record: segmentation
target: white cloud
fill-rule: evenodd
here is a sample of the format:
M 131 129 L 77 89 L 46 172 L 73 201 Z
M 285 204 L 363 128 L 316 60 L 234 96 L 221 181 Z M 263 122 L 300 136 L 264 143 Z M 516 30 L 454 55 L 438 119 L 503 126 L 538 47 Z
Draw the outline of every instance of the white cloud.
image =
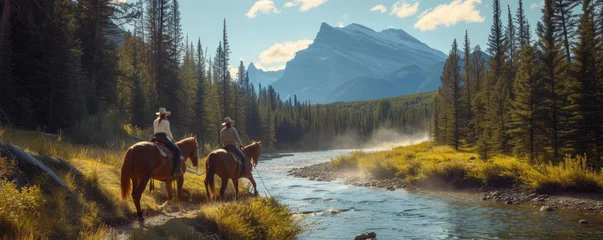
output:
M 281 12 L 275 7 L 273 0 L 257 0 L 251 8 L 247 13 L 246 16 L 249 18 L 256 18 L 256 14 L 259 12 L 266 14 L 275 13 L 277 14 Z
M 537 3 L 533 3 L 530 7 L 531 9 L 535 9 L 540 7 L 543 6 L 544 6 L 544 2 L 535 2 Z
M 329 0 L 294 0 L 291 2 L 287 2 L 285 5 L 285 7 L 292 7 L 300 5 L 300 10 L 301 12 L 305 12 L 311 9 L 323 4 L 327 2 Z
M 285 64 L 269 67 L 265 67 L 260 63 L 254 63 L 255 67 L 264 71 L 277 71 L 282 70 L 286 68 L 286 66 Z
M 377 5 L 370 9 L 370 11 L 381 11 L 379 12 L 384 13 L 388 10 L 387 9 L 384 5 L 380 4 L 378 5 Z
M 405 0 L 400 0 L 393 5 L 391 9 L 390 15 L 394 15 L 394 14 L 400 18 L 405 18 L 414 15 L 418 10 L 419 6 L 419 2 L 415 1 L 414 4 L 410 4 Z
M 232 80 L 237 80 L 238 76 L 238 67 L 234 67 L 231 65 L 229 65 L 229 69 L 230 75 Z
M 337 24 L 337 26 L 340 28 L 342 28 L 346 25 L 341 21 L 340 20 Z
M 300 41 L 291 42 L 275 43 L 274 45 L 260 53 L 260 61 L 265 64 L 278 63 L 283 63 L 288 61 L 294 58 L 296 53 L 301 50 L 306 49 L 314 40 L 298 40 Z
M 476 9 L 476 5 L 481 4 L 481 0 L 454 0 L 449 4 L 441 4 L 431 10 L 425 12 L 419 16 L 419 20 L 414 25 L 414 27 L 420 29 L 421 31 L 432 30 L 436 29 L 438 25 L 443 25 L 447 27 L 454 25 L 458 22 L 463 21 L 468 23 L 475 22 L 484 22 L 485 18 L 480 15 L 480 11 Z

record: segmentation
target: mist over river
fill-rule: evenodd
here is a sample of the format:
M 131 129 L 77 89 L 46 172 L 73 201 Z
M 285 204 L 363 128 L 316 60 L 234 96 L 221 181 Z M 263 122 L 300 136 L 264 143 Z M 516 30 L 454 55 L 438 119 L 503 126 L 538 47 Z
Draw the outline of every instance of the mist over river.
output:
M 345 185 L 342 181 L 326 182 L 312 181 L 287 175 L 287 171 L 291 169 L 328 161 L 333 157 L 350 153 L 350 150 L 333 150 L 329 151 L 297 153 L 294 156 L 260 161 L 254 173 L 261 196 L 267 192 L 259 178 L 258 173 L 262 178 L 270 194 L 289 206 L 296 212 L 305 216 L 305 223 L 309 224 L 307 232 L 301 235 L 299 239 L 353 239 L 355 235 L 363 232 L 372 231 L 377 232 L 377 239 L 603 239 L 603 216 L 569 211 L 542 212 L 534 207 L 519 205 L 506 205 L 480 200 L 476 197 L 469 198 L 445 196 L 440 194 L 410 192 L 400 189 L 392 191 Z M 588 224 L 579 224 L 582 219 L 587 220 Z

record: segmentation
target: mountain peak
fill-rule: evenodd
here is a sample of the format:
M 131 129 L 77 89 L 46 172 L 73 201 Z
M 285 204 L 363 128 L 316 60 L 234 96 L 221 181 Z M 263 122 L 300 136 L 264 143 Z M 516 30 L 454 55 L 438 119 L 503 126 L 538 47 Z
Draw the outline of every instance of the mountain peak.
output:
M 247 69 L 248 71 L 251 70 L 258 70 L 254 63 L 252 62 L 251 61 Z
M 343 28 L 344 29 L 349 30 L 353 30 L 368 31 L 375 32 L 374 30 L 360 24 L 356 23 L 352 23 Z

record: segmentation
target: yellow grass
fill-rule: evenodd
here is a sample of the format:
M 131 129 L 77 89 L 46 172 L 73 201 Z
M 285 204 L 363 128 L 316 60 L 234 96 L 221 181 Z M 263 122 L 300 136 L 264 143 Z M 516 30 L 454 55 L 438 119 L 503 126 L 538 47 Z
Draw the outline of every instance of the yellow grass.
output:
M 35 132 L 7 129 L 0 135 L 0 139 L 14 144 L 29 152 L 52 169 L 69 187 L 75 194 L 71 195 L 68 191 L 52 184 L 46 176 L 40 175 L 32 179 L 19 179 L 23 175 L 13 170 L 17 168 L 4 159 L 0 159 L 0 238 L 9 239 L 103 239 L 109 230 L 107 226 L 135 218 L 135 209 L 131 199 L 124 201 L 119 200 L 119 190 L 120 173 L 124 151 L 133 141 L 122 140 L 124 147 L 104 148 L 79 145 L 71 143 L 62 136 L 54 137 Z M 184 187 L 184 201 L 200 204 L 205 198 L 204 177 L 186 173 Z M 166 200 L 166 195 L 161 186 L 161 182 L 155 181 L 156 190 L 152 192 L 145 190 L 141 203 L 146 214 L 157 212 L 159 204 Z M 283 227 L 287 221 L 281 215 L 280 208 L 275 207 L 267 209 L 260 218 L 266 218 L 265 221 L 270 222 L 269 211 L 279 216 Z M 245 208 L 246 202 L 228 204 L 236 207 Z M 263 228 L 257 225 L 266 223 L 261 221 L 250 224 L 256 228 Z M 204 168 L 204 159 L 199 159 L 200 171 Z M 63 159 L 68 163 L 55 160 L 58 158 Z M 247 184 L 240 186 L 245 191 Z M 220 209 L 219 204 L 211 209 Z M 192 168 L 190 161 L 186 164 Z M 70 164 L 76 170 L 71 170 Z M 149 234 L 156 234 L 152 230 Z M 173 228 L 167 225 L 168 230 Z
M 331 164 L 341 169 L 356 169 L 364 173 L 369 174 L 376 178 L 388 178 L 397 177 L 402 178 L 411 183 L 424 184 L 435 183 L 452 186 L 473 187 L 485 186 L 506 187 L 518 184 L 526 188 L 542 192 L 563 191 L 594 191 L 603 190 L 603 176 L 599 173 L 587 168 L 585 159 L 581 157 L 573 158 L 568 156 L 563 163 L 557 165 L 547 164 L 532 165 L 515 157 L 500 155 L 486 161 L 480 160 L 478 154 L 462 151 L 457 151 L 447 146 L 434 146 L 430 148 L 431 143 L 425 142 L 415 145 L 400 147 L 387 151 L 372 153 L 353 152 L 352 154 L 332 159 Z
M 302 231 L 301 219 L 290 214 L 290 209 L 271 198 L 253 198 L 242 204 L 234 203 L 209 206 L 205 206 L 201 209 L 204 217 L 216 223 L 219 230 L 223 233 L 230 239 L 292 239 Z

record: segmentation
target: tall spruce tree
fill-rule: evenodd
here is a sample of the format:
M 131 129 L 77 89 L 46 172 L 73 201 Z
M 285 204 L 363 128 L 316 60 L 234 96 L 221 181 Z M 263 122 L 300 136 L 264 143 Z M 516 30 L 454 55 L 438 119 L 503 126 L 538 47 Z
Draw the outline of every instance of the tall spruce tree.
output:
M 538 56 L 535 48 L 529 46 L 525 46 L 521 53 L 521 58 L 518 72 L 514 83 L 515 97 L 512 102 L 512 114 L 509 132 L 513 138 L 514 154 L 520 157 L 527 157 L 530 163 L 534 163 L 538 153 L 542 151 L 543 132 L 539 122 L 543 120 L 543 106 L 540 100 L 542 85 L 538 67 Z
M 545 0 L 544 9 L 544 14 L 541 21 L 538 25 L 539 45 L 541 52 L 539 57 L 541 61 L 540 70 L 543 80 L 543 84 L 544 96 L 543 101 L 547 115 L 543 122 L 544 130 L 547 134 L 546 138 L 549 142 L 547 145 L 547 150 L 552 156 L 552 161 L 557 162 L 562 160 L 563 153 L 562 150 L 563 144 L 564 114 L 562 109 L 565 102 L 564 91 L 564 80 L 566 77 L 567 65 L 567 61 L 563 52 L 562 47 L 563 41 L 559 41 L 557 25 L 553 23 L 554 7 L 553 0 Z
M 519 45 L 522 50 L 525 46 L 530 46 L 530 34 L 529 23 L 525 14 L 523 2 L 523 0 L 519 0 L 518 3 L 518 8 L 516 14 L 515 22 L 517 25 L 517 29 L 519 40 Z
M 195 130 L 196 135 L 201 142 L 201 144 L 205 142 L 205 132 L 207 119 L 207 115 L 205 111 L 205 96 L 208 86 L 206 79 L 206 65 L 205 58 L 202 45 L 200 39 L 198 39 L 197 46 L 196 61 L 198 73 L 196 98 L 195 103 L 195 118 L 198 123 L 198 125 Z M 204 148 L 203 144 L 200 145 L 201 152 L 204 152 Z
M 603 130 L 601 122 L 603 118 L 603 114 L 601 105 L 603 104 L 603 89 L 601 85 L 601 76 L 598 71 L 601 67 L 601 59 L 597 54 L 601 48 L 601 37 L 596 32 L 594 20 L 595 10 L 591 0 L 584 0 L 581 19 L 578 29 L 578 41 L 574 51 L 575 61 L 571 68 L 572 80 L 568 82 L 569 104 L 567 108 L 571 113 L 568 124 L 569 133 L 568 138 L 568 145 L 572 153 L 576 155 L 586 155 L 590 166 L 598 168 L 600 167 L 601 156 L 603 155 Z
M 517 55 L 516 57 L 517 51 L 518 45 L 519 45 L 517 37 L 517 30 L 514 24 L 513 18 L 510 7 L 511 6 L 507 5 L 508 9 L 508 22 L 506 30 L 507 46 L 509 61 L 511 68 L 510 70 L 514 72 L 516 68 L 517 62 Z
M 560 35 L 563 42 L 564 52 L 568 63 L 571 63 L 571 49 L 574 43 L 575 38 L 576 34 L 576 27 L 578 24 L 578 15 L 574 13 L 574 9 L 579 5 L 582 0 L 554 0 L 552 4 L 553 10 L 552 17 L 552 21 L 555 26 L 556 34 Z
M 491 32 L 488 39 L 488 54 L 491 56 L 489 66 L 492 70 L 496 80 L 502 74 L 504 62 L 505 43 L 506 39 L 502 22 L 501 15 L 502 13 L 500 4 L 500 0 L 494 0 L 492 5 L 493 9 L 493 23 L 491 27 Z
M 223 24 L 222 50 L 222 55 L 220 58 L 222 88 L 223 108 L 224 116 L 232 114 L 230 110 L 231 110 L 230 102 L 228 101 L 231 96 L 228 90 L 230 84 L 229 82 L 230 80 L 228 76 L 229 74 L 229 66 L 228 62 L 230 61 L 229 54 L 230 56 L 230 45 L 228 40 L 226 24 L 226 19 L 224 19 Z
M 446 143 L 458 150 L 460 146 L 461 134 L 461 124 L 463 124 L 463 114 L 464 105 L 461 97 L 463 92 L 461 80 L 461 74 L 459 64 L 458 45 L 456 39 L 453 42 L 451 51 L 444 67 L 444 71 L 441 79 L 442 83 L 442 87 L 438 93 L 439 100 L 443 107 L 449 110 L 438 113 L 446 115 L 442 117 L 445 122 L 446 120 L 445 126 L 447 129 L 450 125 L 450 131 L 446 130 Z
M 468 32 L 466 30 L 464 41 L 464 66 L 463 70 L 464 74 L 463 81 L 463 86 L 465 90 L 465 96 L 464 96 L 466 104 L 465 107 L 466 111 L 466 115 L 464 118 L 465 122 L 466 130 L 464 130 L 467 141 L 471 143 L 473 142 L 473 135 L 470 130 L 472 128 L 471 124 L 472 114 L 471 108 L 472 94 L 474 89 L 473 84 L 472 68 L 473 60 L 472 56 L 470 40 L 468 36 Z

